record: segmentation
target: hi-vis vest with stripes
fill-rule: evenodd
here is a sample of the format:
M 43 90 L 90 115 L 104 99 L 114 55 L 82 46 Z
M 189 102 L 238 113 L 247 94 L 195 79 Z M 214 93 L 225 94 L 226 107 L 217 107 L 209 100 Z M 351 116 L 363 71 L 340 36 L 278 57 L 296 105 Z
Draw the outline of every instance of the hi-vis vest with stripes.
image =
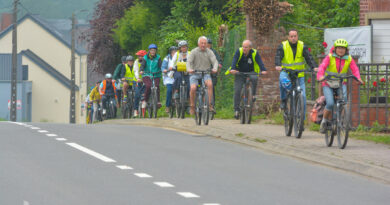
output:
M 257 50 L 255 49 L 251 49 L 253 50 L 252 55 L 252 61 L 254 64 L 254 70 L 257 74 L 258 73 L 260 72 L 260 68 L 255 59 L 256 58 Z M 238 60 L 236 64 L 236 67 L 238 67 L 238 63 L 239 63 L 242 57 L 243 53 L 243 48 L 241 48 L 243 47 L 239 48 L 240 55 Z M 230 73 L 231 67 L 225 72 L 225 75 L 228 75 Z
M 296 54 L 294 60 L 294 57 L 292 49 L 289 43 L 289 41 L 285 41 L 283 42 L 282 42 L 284 53 L 284 57 L 282 60 L 282 68 L 286 68 L 296 70 L 301 70 L 305 69 L 305 63 L 303 55 L 303 50 L 304 44 L 302 41 L 298 41 L 297 46 Z M 303 72 L 298 74 L 298 77 L 304 77 L 304 73 Z
M 336 57 L 331 54 L 329 54 L 329 65 L 327 70 L 325 74 L 327 77 L 328 73 L 334 75 L 342 76 L 346 76 L 348 72 L 349 67 L 352 60 L 352 59 L 351 55 L 348 55 L 348 59 L 345 60 L 344 65 L 341 71 L 339 72 L 338 73 L 336 61 Z M 348 81 L 345 78 L 344 82 Z M 340 63 L 341 65 L 341 62 Z

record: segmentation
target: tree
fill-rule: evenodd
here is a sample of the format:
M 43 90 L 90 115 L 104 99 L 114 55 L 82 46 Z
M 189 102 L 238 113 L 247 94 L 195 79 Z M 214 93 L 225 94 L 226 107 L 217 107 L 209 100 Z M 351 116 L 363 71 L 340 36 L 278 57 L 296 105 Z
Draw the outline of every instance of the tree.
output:
M 90 51 L 88 59 L 95 71 L 107 73 L 108 72 L 112 73 L 114 67 L 120 60 L 120 56 L 124 53 L 120 48 L 118 44 L 114 42 L 113 35 L 114 34 L 113 30 L 115 27 L 115 22 L 123 16 L 126 9 L 133 5 L 134 1 L 132 0 L 102 0 L 97 4 L 94 15 L 93 20 L 90 21 L 91 26 L 91 30 L 90 35 L 86 37 L 90 44 Z

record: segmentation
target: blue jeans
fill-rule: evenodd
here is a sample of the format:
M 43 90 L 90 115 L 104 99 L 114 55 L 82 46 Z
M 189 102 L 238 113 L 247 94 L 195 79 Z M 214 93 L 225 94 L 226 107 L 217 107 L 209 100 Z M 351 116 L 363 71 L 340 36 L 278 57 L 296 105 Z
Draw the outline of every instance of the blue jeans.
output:
M 137 83 L 137 85 L 135 91 L 135 95 L 134 110 L 138 110 L 139 107 L 139 103 L 141 99 L 141 95 L 144 93 L 145 87 L 144 88 L 142 81 L 141 83 Z
M 280 96 L 281 100 L 285 100 L 287 96 L 286 90 L 282 85 L 282 79 L 288 76 L 288 73 L 287 73 L 283 71 L 280 74 L 279 78 Z M 305 79 L 304 77 L 300 77 L 299 79 L 298 77 L 299 85 L 301 88 L 301 92 L 303 96 L 304 102 L 304 117 L 306 114 L 306 98 L 305 83 Z
M 166 102 L 166 107 L 170 107 L 171 105 L 172 96 L 172 92 L 173 84 L 167 84 L 166 87 L 167 87 Z
M 328 87 L 330 86 L 323 86 L 323 92 L 326 99 L 326 104 L 325 109 L 331 111 L 333 108 L 334 103 L 335 103 L 334 99 L 333 90 L 335 89 Z M 343 92 L 343 97 L 345 102 L 347 102 L 347 89 L 346 85 L 344 85 L 342 86 Z M 339 90 L 336 91 L 339 92 Z

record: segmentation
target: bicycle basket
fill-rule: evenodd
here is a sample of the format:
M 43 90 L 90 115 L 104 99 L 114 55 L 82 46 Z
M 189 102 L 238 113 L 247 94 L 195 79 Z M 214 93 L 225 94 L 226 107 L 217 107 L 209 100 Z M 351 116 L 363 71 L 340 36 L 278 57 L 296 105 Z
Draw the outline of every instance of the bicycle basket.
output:
M 186 72 L 186 62 L 177 62 L 177 71 L 180 72 Z

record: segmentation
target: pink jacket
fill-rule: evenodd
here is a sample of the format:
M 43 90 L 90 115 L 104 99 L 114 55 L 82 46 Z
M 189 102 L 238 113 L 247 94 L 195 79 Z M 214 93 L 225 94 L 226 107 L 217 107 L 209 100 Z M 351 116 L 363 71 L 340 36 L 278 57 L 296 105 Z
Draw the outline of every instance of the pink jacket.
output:
M 317 75 L 317 80 L 318 80 L 325 75 L 325 72 L 329 65 L 330 61 L 329 55 L 327 55 L 325 59 L 324 59 L 319 67 Z M 359 69 L 356 64 L 354 60 L 352 58 L 352 60 L 349 67 L 351 70 L 353 75 L 359 79 L 361 79 Z M 340 59 L 342 60 L 336 59 L 336 66 L 338 70 L 339 73 L 344 66 L 345 60 L 346 59 Z M 322 86 L 328 86 L 328 85 L 325 81 L 324 83 L 323 81 Z M 333 54 L 333 49 L 334 49 L 333 47 L 330 51 L 331 54 Z M 341 62 L 341 67 L 340 65 Z

